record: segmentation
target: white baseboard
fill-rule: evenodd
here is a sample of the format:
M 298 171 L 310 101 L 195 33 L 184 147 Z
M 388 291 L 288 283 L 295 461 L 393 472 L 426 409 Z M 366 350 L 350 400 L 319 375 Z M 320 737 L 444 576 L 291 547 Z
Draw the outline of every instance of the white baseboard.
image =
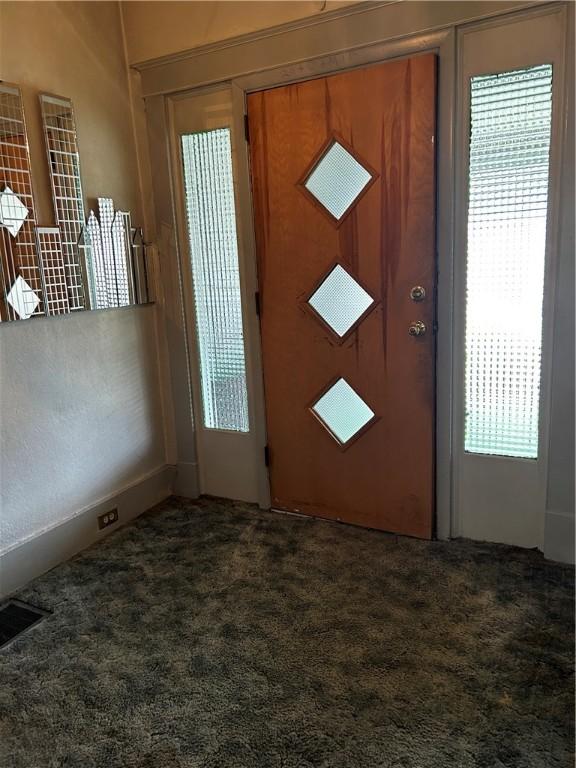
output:
M 117 530 L 123 524 L 127 523 L 172 494 L 176 472 L 175 467 L 164 465 L 135 483 L 109 496 L 58 525 L 6 552 L 0 556 L 0 599 L 13 593 L 35 578 L 67 560 L 80 551 Z M 97 516 L 112 508 L 118 508 L 119 522 L 101 531 L 97 527 Z
M 199 493 L 198 467 L 197 463 L 187 462 L 179 462 L 176 466 L 176 475 L 174 483 L 174 493 L 175 495 L 193 499 L 198 498 Z
M 574 564 L 575 560 L 575 517 L 573 514 L 551 510 L 546 510 L 545 517 L 544 554 L 547 559 L 565 563 Z

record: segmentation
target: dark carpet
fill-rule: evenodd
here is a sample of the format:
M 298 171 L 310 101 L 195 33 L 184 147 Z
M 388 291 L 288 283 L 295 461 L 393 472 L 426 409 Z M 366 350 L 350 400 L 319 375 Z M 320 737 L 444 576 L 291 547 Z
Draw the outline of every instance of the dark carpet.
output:
M 194 502 L 171 499 L 99 544 L 32 583 L 19 597 L 53 611 L 53 615 L 0 653 L 0 767 L 5 768 L 393 768 L 573 768 L 573 569 L 546 562 L 537 552 L 466 542 L 423 542 L 337 524 L 262 512 L 245 505 L 209 500 Z

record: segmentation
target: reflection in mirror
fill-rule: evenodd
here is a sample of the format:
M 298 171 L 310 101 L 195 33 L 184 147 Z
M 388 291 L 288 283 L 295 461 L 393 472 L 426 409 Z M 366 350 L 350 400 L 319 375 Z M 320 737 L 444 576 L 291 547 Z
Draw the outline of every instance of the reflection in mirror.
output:
M 143 231 L 141 227 L 131 227 L 131 234 L 132 254 L 135 284 L 135 298 L 137 303 L 146 303 L 154 299 L 150 295 L 148 275 L 147 256 L 147 245 L 144 240 Z
M 63 254 L 60 229 L 51 227 L 36 227 L 36 234 L 38 254 L 44 286 L 45 308 L 46 315 L 64 314 L 70 312 L 69 299 L 67 286 L 65 264 Z
M 106 276 L 107 307 L 120 306 L 120 294 L 119 287 L 124 285 L 124 270 L 118 268 L 121 263 L 115 254 L 118 243 L 117 233 L 113 233 L 114 209 L 113 199 L 108 198 L 98 198 L 98 203 L 102 259 Z
M 36 249 L 35 232 L 35 209 L 33 197 L 28 141 L 21 95 L 18 87 L 0 82 L 0 265 L 3 300 L 0 307 L 1 320 L 12 320 L 44 314 L 43 283 Z
M 133 294 L 133 276 L 131 266 L 131 257 L 130 240 L 126 238 L 126 234 L 130 232 L 130 225 L 126 226 L 125 220 L 130 220 L 130 213 L 119 211 L 114 214 L 112 226 L 112 233 L 115 264 L 117 279 L 117 293 L 119 306 L 125 306 L 134 303 Z
M 113 201 L 108 198 L 98 198 L 98 219 L 92 210 L 79 241 L 79 252 L 83 253 L 87 267 L 88 279 L 92 308 L 97 309 L 126 306 L 137 303 L 145 303 L 148 299 L 146 263 L 146 247 L 140 230 L 133 230 L 129 212 L 114 211 Z
M 73 107 L 70 100 L 45 94 L 40 95 L 41 114 L 48 161 L 56 227 L 37 227 L 27 135 L 20 88 L 0 82 L 0 320 L 26 319 L 40 315 L 58 315 L 80 310 L 120 307 L 149 302 L 147 259 L 148 251 L 141 229 L 132 227 L 130 212 L 115 211 L 112 198 L 98 197 L 98 218 L 92 211 L 85 223 L 79 156 Z
M 77 137 L 73 107 L 71 100 L 44 94 L 40 94 L 41 111 L 49 168 L 56 222 L 60 229 L 70 311 L 88 308 L 85 287 L 85 271 L 77 249 L 77 242 L 84 223 L 84 208 Z

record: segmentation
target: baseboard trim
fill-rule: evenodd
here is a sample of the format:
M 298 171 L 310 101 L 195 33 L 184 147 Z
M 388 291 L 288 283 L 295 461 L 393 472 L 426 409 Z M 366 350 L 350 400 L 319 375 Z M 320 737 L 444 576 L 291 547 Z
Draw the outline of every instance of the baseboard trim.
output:
M 199 494 L 198 465 L 192 462 L 179 462 L 176 466 L 176 474 L 174 484 L 174 493 L 179 496 L 193 499 L 198 498 Z
M 43 532 L 37 536 L 0 555 L 0 599 L 10 595 L 35 578 L 57 566 L 82 550 L 117 530 L 122 525 L 137 517 L 148 509 L 171 495 L 173 491 L 176 469 L 172 466 L 165 465 L 152 472 L 140 480 L 99 501 L 92 506 L 84 509 L 61 524 Z M 119 523 L 99 532 L 96 517 L 114 506 L 119 511 Z
M 570 564 L 574 564 L 575 560 L 575 518 L 573 514 L 552 510 L 546 510 L 545 517 L 544 554 L 547 559 Z

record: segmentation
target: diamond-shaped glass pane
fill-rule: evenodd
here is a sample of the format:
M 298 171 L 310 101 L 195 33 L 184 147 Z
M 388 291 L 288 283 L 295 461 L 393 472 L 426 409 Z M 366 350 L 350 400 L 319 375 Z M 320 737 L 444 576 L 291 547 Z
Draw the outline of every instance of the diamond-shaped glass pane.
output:
M 341 219 L 372 178 L 371 174 L 340 144 L 336 140 L 321 158 L 305 182 L 304 186 L 337 220 Z
M 29 213 L 27 208 L 7 184 L 4 189 L 0 194 L 0 223 L 6 227 L 13 237 L 16 237 Z
M 35 311 L 40 301 L 37 295 L 28 283 L 19 275 L 13 284 L 11 289 L 6 296 L 6 300 L 16 311 L 21 319 L 28 319 Z
M 345 335 L 375 301 L 342 266 L 336 265 L 309 299 L 308 303 L 333 330 L 340 337 Z
M 350 440 L 369 422 L 374 418 L 375 414 L 369 407 L 344 379 L 340 378 L 328 391 L 324 393 L 312 407 L 312 411 L 316 414 L 332 435 L 340 444 L 344 445 Z

